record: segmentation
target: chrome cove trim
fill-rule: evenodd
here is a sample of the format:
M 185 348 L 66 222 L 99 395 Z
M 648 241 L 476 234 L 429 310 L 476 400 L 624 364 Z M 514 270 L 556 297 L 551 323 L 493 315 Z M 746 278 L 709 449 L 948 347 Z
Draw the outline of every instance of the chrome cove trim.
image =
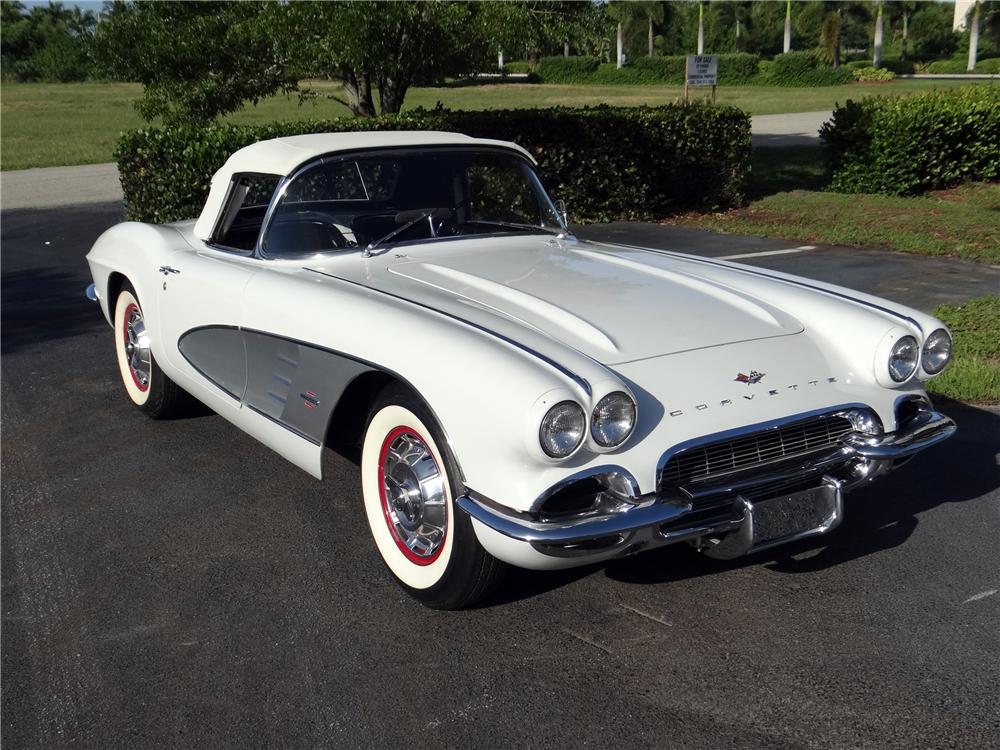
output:
M 803 281 L 786 279 L 756 270 L 742 264 L 733 264 L 740 266 L 737 270 L 779 282 L 804 287 L 819 292 L 847 300 L 856 304 L 872 308 L 889 315 L 906 321 L 913 325 L 920 334 L 921 339 L 925 339 L 923 327 L 914 319 L 897 311 L 838 292 L 813 285 Z M 732 265 L 728 265 L 709 259 L 652 248 L 609 242 L 594 242 L 590 244 L 611 246 L 654 253 L 684 261 L 692 261 L 732 270 Z
M 460 323 L 504 342 L 524 352 L 545 363 L 572 381 L 584 391 L 589 399 L 593 394 L 592 387 L 588 381 L 545 355 L 525 345 L 498 332 L 450 313 L 445 312 L 431 306 L 364 284 L 313 268 L 303 267 L 303 270 L 314 273 L 376 293 L 419 307 Z

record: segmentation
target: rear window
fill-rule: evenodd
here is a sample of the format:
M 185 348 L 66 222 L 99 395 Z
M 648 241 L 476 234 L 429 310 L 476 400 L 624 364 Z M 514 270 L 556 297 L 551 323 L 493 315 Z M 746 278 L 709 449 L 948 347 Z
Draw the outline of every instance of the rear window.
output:
M 214 239 L 216 243 L 228 248 L 247 251 L 252 250 L 256 244 L 267 209 L 281 179 L 278 175 L 248 173 L 234 176 Z

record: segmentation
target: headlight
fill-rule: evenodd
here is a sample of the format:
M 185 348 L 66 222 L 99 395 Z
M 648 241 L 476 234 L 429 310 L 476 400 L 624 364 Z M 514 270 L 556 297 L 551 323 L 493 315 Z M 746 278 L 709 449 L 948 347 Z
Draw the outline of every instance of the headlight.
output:
M 564 401 L 552 407 L 544 416 L 539 429 L 539 442 L 544 452 L 549 456 L 555 458 L 564 458 L 573 453 L 583 440 L 586 424 L 586 417 L 582 408 L 577 403 L 570 401 Z
M 636 407 L 631 397 L 623 392 L 614 392 L 602 398 L 595 407 L 591 420 L 591 433 L 596 443 L 603 447 L 613 447 L 621 444 L 629 437 L 635 425 L 636 417 Z
M 927 374 L 934 375 L 941 372 L 950 360 L 952 347 L 951 336 L 943 329 L 936 329 L 925 341 L 922 351 L 922 363 L 923 369 Z
M 906 380 L 912 375 L 916 368 L 919 356 L 919 348 L 915 337 L 906 335 L 900 338 L 891 349 L 888 361 L 888 371 L 893 381 L 902 382 Z

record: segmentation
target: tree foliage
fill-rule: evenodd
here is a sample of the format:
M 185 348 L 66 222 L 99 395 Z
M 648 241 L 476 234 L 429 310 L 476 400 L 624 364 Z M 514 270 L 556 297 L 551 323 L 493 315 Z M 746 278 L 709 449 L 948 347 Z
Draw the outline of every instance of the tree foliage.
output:
M 44 6 L 34 6 L 28 11 L 21 2 L 5 1 L 0 4 L 0 23 L 2 27 L 0 38 L 0 61 L 5 75 L 22 80 L 63 81 L 76 81 L 86 79 L 90 72 L 88 50 L 97 19 L 94 13 L 76 7 L 68 8 L 57 2 Z
M 296 87 L 295 77 L 268 30 L 267 17 L 281 6 L 255 0 L 221 3 L 198 1 L 188 2 L 164 1 L 127 4 L 118 2 L 99 26 L 94 40 L 94 57 L 103 72 L 116 79 L 141 82 L 145 92 L 135 107 L 146 120 L 161 117 L 169 124 L 205 123 L 220 115 L 235 111 L 248 101 L 255 103 L 263 97 Z

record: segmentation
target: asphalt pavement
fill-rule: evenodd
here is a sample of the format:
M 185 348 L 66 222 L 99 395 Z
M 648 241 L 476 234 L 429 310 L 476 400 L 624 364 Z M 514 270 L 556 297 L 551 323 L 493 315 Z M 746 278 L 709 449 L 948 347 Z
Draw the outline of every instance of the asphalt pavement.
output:
M 111 332 L 82 292 L 89 280 L 83 256 L 97 235 L 120 215 L 117 202 L 65 208 L 0 213 L 2 390 L 2 738 L 10 748 L 369 747 L 561 747 L 826 748 L 1000 747 L 1000 565 L 998 561 L 1000 412 L 939 399 L 938 406 L 960 424 L 957 436 L 870 488 L 850 495 L 845 523 L 829 536 L 729 563 L 707 560 L 686 547 L 667 548 L 602 566 L 551 574 L 516 572 L 495 598 L 473 611 L 441 613 L 417 606 L 390 581 L 368 538 L 356 466 L 330 453 L 325 481 L 318 483 L 213 414 L 152 423 L 131 407 L 118 380 Z M 639 225 L 613 225 L 584 232 L 720 256 L 758 254 L 742 262 L 847 282 L 921 307 L 997 288 L 997 269 L 951 261 L 831 248 L 805 250 L 779 243 Z

